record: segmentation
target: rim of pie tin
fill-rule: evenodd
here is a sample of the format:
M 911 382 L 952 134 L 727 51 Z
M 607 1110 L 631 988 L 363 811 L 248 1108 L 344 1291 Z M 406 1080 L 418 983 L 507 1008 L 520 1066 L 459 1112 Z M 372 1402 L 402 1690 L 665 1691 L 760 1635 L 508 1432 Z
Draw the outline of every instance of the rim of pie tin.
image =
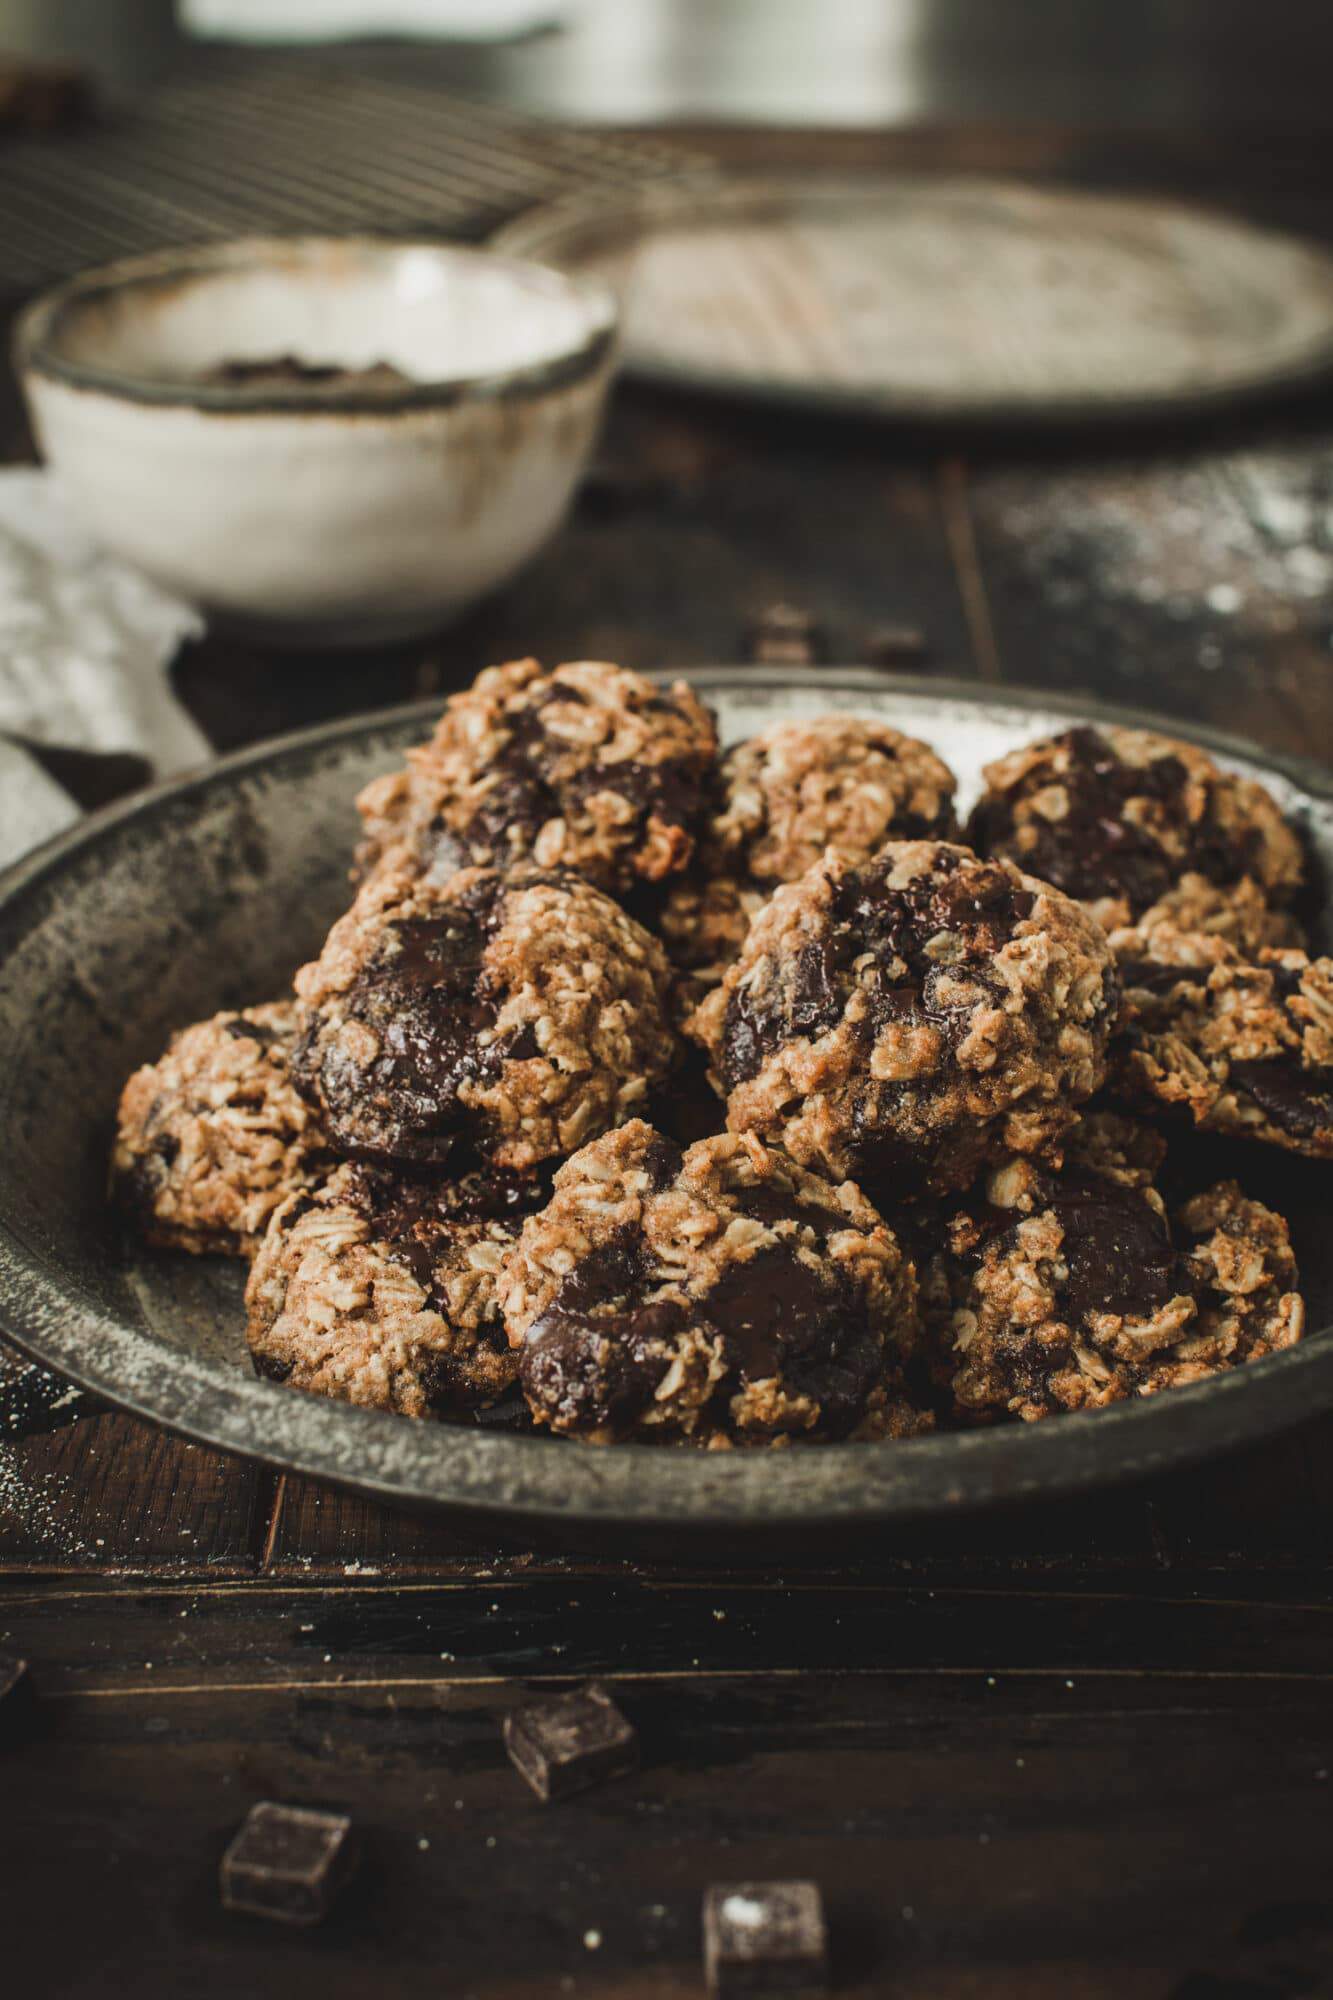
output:
M 987 176 L 814 169 L 804 172 L 698 174 L 621 200 L 569 196 L 528 210 L 493 233 L 492 248 L 605 281 L 622 295 L 621 360 L 627 373 L 659 385 L 831 412 L 858 412 L 909 421 L 1018 426 L 1179 417 L 1310 387 L 1333 372 L 1333 253 L 1317 242 L 1186 201 Z M 685 233 L 681 256 L 638 312 L 626 259 L 669 233 Z M 889 232 L 878 252 L 849 266 L 825 217 L 878 209 Z M 727 227 L 773 224 L 796 211 L 803 231 L 775 258 L 773 242 L 750 238 L 747 255 L 708 256 L 708 237 Z M 888 289 L 859 334 L 859 317 L 896 256 L 908 310 L 895 312 Z M 953 262 L 940 253 L 953 229 Z
M 1182 1464 L 1294 1424 L 1333 1400 L 1333 1340 L 1321 1326 L 1294 1348 L 1195 1385 L 1092 1412 L 879 1445 L 837 1444 L 777 1451 L 694 1452 L 627 1445 L 601 1448 L 413 1420 L 319 1399 L 167 1346 L 132 1324 L 90 1307 L 47 1257 L 6 1222 L 0 1222 L 0 1326 L 29 1354 L 115 1405 L 200 1443 L 410 1507 L 452 1509 L 486 1526 L 526 1527 L 575 1545 L 583 1531 L 730 1537 L 737 1544 L 772 1530 L 830 1531 L 1061 1495 Z M 433 721 L 440 703 L 429 701 L 324 725 L 263 744 L 104 810 L 50 843 L 0 878 L 0 936 L 18 941 L 58 904 L 61 876 L 131 831 L 142 841 L 172 806 L 224 792 L 257 771 L 294 782 L 340 743 L 408 733 Z M 950 704 L 1021 718 L 1025 712 L 1162 729 L 1275 776 L 1303 793 L 1302 809 L 1333 830 L 1333 775 L 1302 760 L 1262 754 L 1221 732 L 1182 726 L 1143 712 L 1020 689 L 828 667 L 818 673 L 820 696 L 890 695 L 903 706 L 903 723 L 929 735 L 929 711 Z M 812 688 L 805 669 L 692 669 L 687 676 L 705 696 Z M 0 1184 L 23 1169 L 8 1146 L 0 1159 Z

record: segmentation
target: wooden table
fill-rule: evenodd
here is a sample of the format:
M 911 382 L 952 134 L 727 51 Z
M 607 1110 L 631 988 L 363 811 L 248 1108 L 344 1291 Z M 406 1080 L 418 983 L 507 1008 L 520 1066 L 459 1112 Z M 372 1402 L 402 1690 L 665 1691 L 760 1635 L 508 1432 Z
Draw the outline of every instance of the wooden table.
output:
M 1333 1992 L 1333 1606 L 1333 1419 L 1194 1473 L 1068 1505 L 900 1534 L 865 1562 L 785 1571 L 671 1570 L 465 1545 L 445 1522 L 409 1518 L 177 1442 L 11 1363 L 0 1408 L 0 1648 L 30 1657 L 42 1697 L 36 1730 L 0 1751 L 0 1978 L 14 1995 L 360 1995 L 685 1994 L 701 1990 L 698 1906 L 709 1881 L 811 1874 L 826 1890 L 840 1990 L 883 1995 L 1249 1999 Z M 178 664 L 180 689 L 220 745 L 464 680 L 482 663 L 529 650 L 654 666 L 736 658 L 753 615 L 784 598 L 814 614 L 828 659 L 861 659 L 882 626 L 919 628 L 928 646 L 920 671 L 1086 690 L 1333 760 L 1333 420 L 1320 404 L 1165 437 L 943 440 L 661 398 L 621 391 L 600 465 L 564 535 L 508 593 L 435 644 L 382 659 L 272 660 L 202 643 Z M 347 1808 L 370 1841 L 360 1884 L 322 1932 L 294 1935 L 218 1909 L 216 1862 L 248 1804 L 264 1796 Z M 552 1809 L 539 1807 L 505 1762 L 499 1722 L 528 1689 L 597 1673 L 643 1732 L 643 1775 Z M 1250 210 L 1333 230 L 1326 157 L 1253 146 Z M 1235 191 L 1238 162 L 1177 154 L 1114 175 Z M 1025 140 L 1004 161 L 1097 178 L 1112 151 Z M 937 156 L 939 140 L 861 141 L 861 153 Z M 962 151 L 993 160 L 996 142 L 974 134 Z

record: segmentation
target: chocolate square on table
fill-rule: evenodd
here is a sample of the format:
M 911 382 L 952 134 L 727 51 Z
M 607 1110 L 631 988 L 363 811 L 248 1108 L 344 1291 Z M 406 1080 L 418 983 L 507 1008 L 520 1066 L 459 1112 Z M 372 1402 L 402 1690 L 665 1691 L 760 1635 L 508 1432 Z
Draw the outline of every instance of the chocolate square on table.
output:
M 503 1728 L 505 1745 L 511 1761 L 540 1799 L 547 1803 L 589 1786 L 624 1775 L 637 1767 L 639 1756 L 637 1733 L 603 1688 L 594 1684 L 574 1693 L 524 1707 L 505 1716 Z
M 220 1870 L 221 1897 L 225 1907 L 294 1924 L 313 1924 L 323 1920 L 353 1866 L 352 1822 L 344 1815 L 262 1801 L 253 1807 L 223 1857 Z
M 745 644 L 748 658 L 757 664 L 788 665 L 806 665 L 814 663 L 823 648 L 823 637 L 812 615 L 803 608 L 784 603 L 776 603 L 763 610 L 747 629 Z
M 703 1910 L 705 1969 L 710 1993 L 719 1996 L 798 1992 L 823 1993 L 828 1989 L 827 1933 L 820 1890 L 812 1881 L 791 1881 L 711 1886 L 706 1892 Z
M 884 667 L 899 665 L 920 665 L 928 654 L 924 632 L 911 626 L 881 625 L 873 628 L 866 637 L 864 651 L 867 664 Z

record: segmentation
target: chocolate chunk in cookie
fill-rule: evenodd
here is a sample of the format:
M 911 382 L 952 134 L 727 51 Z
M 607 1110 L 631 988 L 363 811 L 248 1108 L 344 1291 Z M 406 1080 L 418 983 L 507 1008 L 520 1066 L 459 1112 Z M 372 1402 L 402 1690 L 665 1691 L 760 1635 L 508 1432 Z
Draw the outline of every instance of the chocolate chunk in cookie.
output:
M 344 1163 L 319 1185 L 288 1200 L 272 1219 L 247 1286 L 248 1340 L 256 1371 L 269 1379 L 344 1401 L 414 1416 L 454 1414 L 501 1397 L 517 1379 L 517 1358 L 509 1348 L 497 1300 L 498 1276 L 526 1215 L 546 1197 L 541 1180 L 478 1170 L 457 1181 L 411 1181 L 376 1167 Z
M 1186 1204 L 1171 1225 L 1160 1195 L 1143 1177 L 1141 1166 L 1110 1149 L 1099 1158 L 1084 1151 L 1059 1171 L 1032 1160 L 1010 1160 L 994 1170 L 981 1191 L 960 1201 L 942 1223 L 933 1257 L 923 1257 L 922 1292 L 928 1336 L 936 1367 L 965 1416 L 1037 1418 L 1059 1411 L 1095 1408 L 1189 1382 L 1290 1345 L 1302 1336 L 1304 1315 L 1286 1223 L 1227 1182 Z
M 1014 752 L 985 768 L 987 787 L 972 816 L 969 833 L 979 854 L 1011 861 L 1084 903 L 1108 929 L 1147 917 L 1169 919 L 1181 927 L 1209 930 L 1249 947 L 1295 941 L 1287 907 L 1302 883 L 1300 844 L 1271 796 L 1259 783 L 1223 770 L 1194 745 L 1134 729 L 1081 726 Z
M 738 955 L 753 915 L 776 886 L 797 880 L 833 846 L 854 862 L 868 862 L 889 839 L 955 838 L 954 776 L 930 747 L 878 721 L 835 715 L 777 725 L 727 751 L 718 774 L 715 805 L 705 824 L 693 877 L 670 890 L 659 925 L 674 965 L 691 975 L 697 1000 Z
M 740 959 L 695 1017 L 728 1100 L 728 1127 L 754 1131 L 808 1168 L 860 1182 L 878 1200 L 902 1201 L 967 1185 L 986 1158 L 1001 1150 L 1034 1151 L 1053 1144 L 1102 1080 L 1107 1037 L 1118 1000 L 1110 949 L 1097 927 L 1073 901 L 1006 864 L 984 863 L 963 848 L 935 842 L 892 843 L 869 864 L 857 867 L 833 852 L 797 883 L 779 889 L 753 924 Z
M 711 876 L 693 870 L 672 887 L 650 919 L 677 974 L 677 1015 L 688 1032 L 688 1016 L 721 980 L 740 952 L 752 921 L 771 894 L 771 888 L 726 875 Z
M 569 663 L 547 673 L 532 659 L 484 671 L 471 688 L 451 699 L 431 740 L 409 754 L 408 768 L 369 785 L 358 802 L 367 829 L 362 864 L 372 868 L 388 850 L 437 881 L 468 865 L 508 868 L 523 862 L 570 869 L 614 893 L 676 874 L 690 861 L 716 748 L 713 718 L 683 681 L 663 689 L 644 677 L 602 662 Z
M 715 1444 L 901 1435 L 925 1423 L 902 1399 L 901 1370 L 916 1336 L 915 1287 L 910 1263 L 880 1217 L 850 1183 L 835 1188 L 746 1135 L 705 1139 L 684 1151 L 639 1120 L 590 1144 L 559 1170 L 550 1206 L 528 1220 L 500 1283 L 506 1323 L 520 1356 L 520 1381 L 535 1418 L 562 1434 L 600 1443 L 628 1438 Z
M 1333 1158 L 1333 961 L 1296 951 L 1263 951 L 1248 959 L 1217 936 L 1181 933 L 1161 923 L 1127 928 L 1112 934 L 1124 987 L 1123 1021 L 1112 1047 L 1111 1085 L 1122 1098 L 1146 1111 L 1178 1116 L 1204 1129 L 1257 1139 L 1313 1158 Z
M 660 946 L 612 900 L 572 873 L 464 870 L 440 888 L 410 873 L 379 872 L 332 931 L 319 960 L 299 973 L 296 988 L 308 1011 L 293 1065 L 298 1083 L 321 1108 L 334 1143 L 345 1154 L 413 1168 L 438 1168 L 462 1151 L 484 1163 L 524 1171 L 636 1113 L 671 1065 L 674 1041 L 664 1012 L 669 975 Z
M 706 824 L 702 850 L 711 871 L 771 885 L 796 880 L 833 845 L 854 860 L 868 860 L 890 839 L 951 838 L 956 830 L 953 774 L 930 747 L 880 722 L 851 716 L 833 715 L 778 724 L 726 752 L 719 771 L 719 803 Z
M 276 1206 L 318 1172 L 328 1150 L 317 1118 L 292 1084 L 288 1063 L 296 1034 L 296 1009 L 290 1002 L 233 1012 L 223 1012 L 176 1034 L 161 1059 L 134 1072 L 122 1091 L 112 1166 L 113 1197 L 151 1244 L 198 1253 L 251 1254 Z

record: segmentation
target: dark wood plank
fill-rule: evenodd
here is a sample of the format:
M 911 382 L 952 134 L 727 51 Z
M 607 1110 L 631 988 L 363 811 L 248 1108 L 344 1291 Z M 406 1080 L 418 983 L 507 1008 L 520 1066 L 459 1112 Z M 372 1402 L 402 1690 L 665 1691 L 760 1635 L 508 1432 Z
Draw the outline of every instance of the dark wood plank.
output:
M 1145 1574 L 1175 1566 L 1240 1568 L 1254 1574 L 1330 1563 L 1329 1521 L 1333 1518 L 1333 1416 L 1318 1416 L 1296 1431 L 1199 1466 L 1109 1490 L 980 1516 L 903 1525 L 849 1548 L 838 1566 L 889 1581 L 914 1576 L 945 1579 L 963 1572 L 1010 1579 Z M 633 1572 L 634 1565 L 526 1549 L 514 1538 L 464 1536 L 445 1516 L 412 1516 L 293 1477 L 280 1483 L 263 1566 L 269 1577 L 488 1575 Z M 725 1548 L 718 1548 L 710 1562 L 693 1565 L 725 1591 L 739 1576 Z M 835 1571 L 827 1560 L 792 1564 L 792 1574 Z
M 1322 431 L 1235 433 L 1231 442 L 1186 443 L 1126 452 L 1122 446 L 973 466 L 967 492 L 988 608 L 1004 678 L 1057 691 L 1082 689 L 1188 721 L 1207 720 L 1271 748 L 1333 760 L 1333 552 L 1328 523 L 1333 437 Z
M 963 1563 L 918 1570 L 716 1576 L 682 1569 L 505 1571 L 421 1579 L 147 1578 L 11 1579 L 5 1598 L 6 1646 L 39 1666 L 50 1688 L 109 1699 L 156 1698 L 206 1681 L 222 1695 L 255 1687 L 483 1683 L 534 1678 L 855 1675 L 943 1675 L 1018 1683 L 1179 1678 L 1217 1688 L 1251 1678 L 1276 1684 L 1333 1681 L 1333 1603 L 1323 1563 L 1240 1577 L 1184 1564 L 1133 1574 L 982 1572 Z
M 446 1573 L 465 1575 L 633 1574 L 633 1562 L 525 1547 L 519 1538 L 497 1534 L 484 1539 L 462 1532 L 445 1516 L 413 1515 L 386 1508 L 356 1496 L 336 1493 L 311 1481 L 288 1477 L 282 1483 L 263 1565 L 271 1577 L 340 1576 L 430 1577 Z M 1140 1502 L 1112 1510 L 1101 1501 L 1062 1509 L 1058 1525 L 1050 1512 L 1005 1518 L 999 1527 L 977 1520 L 954 1524 L 920 1524 L 877 1539 L 877 1557 L 887 1569 L 928 1567 L 936 1559 L 1000 1560 L 1007 1567 L 1023 1560 L 1067 1562 L 1073 1548 L 1088 1565 L 1149 1559 L 1152 1550 Z M 725 1547 L 717 1547 L 711 1562 L 699 1563 L 725 1591 L 736 1569 Z M 829 1570 L 827 1558 L 815 1567 Z
M 798 1629 L 805 1657 L 773 1653 L 774 1587 L 762 1585 L 748 1619 L 720 1623 L 678 1588 L 555 1604 L 534 1648 L 502 1619 L 490 1640 L 484 1592 L 250 1585 L 123 1596 L 94 1585 L 13 1596 L 6 1612 L 44 1691 L 39 1734 L 5 1752 L 0 1867 L 6 1886 L 6 1964 L 19 1984 L 68 2000 L 115 1994 L 150 1967 L 154 1990 L 256 1995 L 468 1992 L 505 1996 L 552 1990 L 698 1992 L 698 1900 L 710 1880 L 814 1875 L 829 1900 L 839 1991 L 941 1996 L 1121 1996 L 1225 1990 L 1184 1984 L 1200 1968 L 1281 1951 L 1303 1981 L 1257 1991 L 1312 1991 L 1330 1941 L 1327 1605 L 1284 1604 L 1276 1666 L 1266 1607 L 1135 1600 L 1006 1602 L 1004 1595 L 836 1595 L 824 1616 L 781 1619 L 787 1649 Z M 370 1843 L 361 1883 L 323 1932 L 297 1938 L 221 1914 L 214 1889 L 219 1853 L 250 1803 L 262 1796 L 350 1811 Z M 505 1760 L 499 1721 L 534 1677 L 595 1666 L 605 1670 L 644 1742 L 642 1775 L 553 1809 L 537 1806 Z M 482 1649 L 456 1664 L 436 1658 L 474 1633 Z M 677 1665 L 682 1618 L 700 1665 Z
M 81 1418 L 62 1428 L 16 1436 L 0 1434 L 0 1572 L 124 1568 L 147 1572 L 243 1573 L 257 1565 L 272 1508 L 273 1478 L 263 1468 L 191 1445 L 121 1414 L 107 1412 Z
M 524 1547 L 521 1538 L 464 1535 L 444 1516 L 413 1515 L 187 1445 L 127 1418 L 109 1415 L 20 1439 L 0 1436 L 0 1573 L 104 1568 L 137 1575 L 201 1576 L 261 1571 L 272 1578 L 544 1576 L 569 1572 L 632 1572 L 631 1563 L 597 1563 Z M 1176 1565 L 1242 1566 L 1253 1573 L 1328 1561 L 1333 1479 L 1333 1418 L 1316 1418 L 1295 1434 L 1159 1480 L 1045 1506 L 901 1528 L 860 1557 L 862 1570 L 885 1578 L 958 1574 L 1023 1575 L 1135 1573 Z M 721 1549 L 709 1571 L 721 1591 L 737 1580 Z

